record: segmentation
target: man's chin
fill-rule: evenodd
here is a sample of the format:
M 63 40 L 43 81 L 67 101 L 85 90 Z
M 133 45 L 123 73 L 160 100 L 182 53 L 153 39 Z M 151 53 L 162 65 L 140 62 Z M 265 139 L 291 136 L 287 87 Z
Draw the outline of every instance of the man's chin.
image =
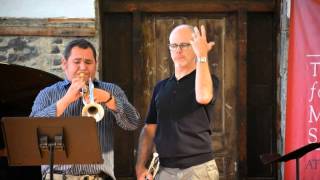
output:
M 175 63 L 174 67 L 175 65 L 175 68 L 182 68 L 186 67 L 186 64 L 184 63 Z

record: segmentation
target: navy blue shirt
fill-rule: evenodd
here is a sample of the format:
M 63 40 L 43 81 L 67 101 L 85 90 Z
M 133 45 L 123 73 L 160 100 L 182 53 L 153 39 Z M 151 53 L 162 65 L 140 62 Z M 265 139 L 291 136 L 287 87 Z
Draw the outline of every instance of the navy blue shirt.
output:
M 211 118 L 215 100 L 206 105 L 199 104 L 196 100 L 195 93 L 195 79 L 196 71 L 194 71 L 178 80 L 173 76 L 157 83 L 154 90 L 146 121 L 147 124 L 157 124 L 157 129 L 154 141 L 160 158 L 160 164 L 165 167 L 178 168 L 185 168 L 203 163 L 212 159 L 213 158 L 211 144 Z M 218 82 L 217 78 L 213 76 L 214 87 L 217 92 Z

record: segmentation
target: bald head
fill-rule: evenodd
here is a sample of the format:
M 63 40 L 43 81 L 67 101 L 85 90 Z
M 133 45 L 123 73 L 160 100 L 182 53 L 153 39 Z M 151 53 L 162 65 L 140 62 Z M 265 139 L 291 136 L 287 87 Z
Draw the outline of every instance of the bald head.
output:
M 192 34 L 194 31 L 193 26 L 192 26 L 185 24 L 181 24 L 183 25 L 179 25 L 174 28 L 171 32 L 169 37 L 169 41 L 170 41 L 174 38 L 172 37 L 177 35 L 175 34 L 188 34 L 192 35 Z

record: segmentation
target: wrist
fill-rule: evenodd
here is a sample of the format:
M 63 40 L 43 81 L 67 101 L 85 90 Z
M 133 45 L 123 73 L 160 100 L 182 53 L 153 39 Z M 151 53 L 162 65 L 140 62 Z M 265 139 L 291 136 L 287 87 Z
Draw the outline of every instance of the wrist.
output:
M 109 92 L 109 97 L 105 102 L 106 104 L 110 102 L 113 98 L 112 94 L 110 93 Z
M 204 63 L 208 62 L 208 58 L 204 56 L 205 57 L 197 57 L 196 60 L 197 63 Z

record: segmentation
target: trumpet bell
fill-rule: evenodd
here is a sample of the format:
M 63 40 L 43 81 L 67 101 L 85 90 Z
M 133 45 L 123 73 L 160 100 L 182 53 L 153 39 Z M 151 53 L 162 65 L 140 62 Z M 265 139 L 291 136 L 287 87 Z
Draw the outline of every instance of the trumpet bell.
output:
M 93 117 L 96 121 L 97 122 L 101 121 L 104 115 L 104 111 L 103 107 L 99 104 L 93 102 L 92 104 L 92 102 L 87 104 L 83 107 L 82 112 L 82 116 Z

